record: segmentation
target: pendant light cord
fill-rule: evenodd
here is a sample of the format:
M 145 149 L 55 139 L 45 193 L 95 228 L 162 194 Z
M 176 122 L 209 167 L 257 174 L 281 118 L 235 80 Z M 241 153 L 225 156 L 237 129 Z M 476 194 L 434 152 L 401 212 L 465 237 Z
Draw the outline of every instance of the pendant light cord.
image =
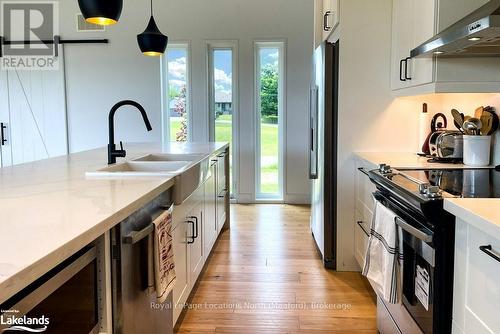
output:
M 153 0 L 150 0 L 150 6 L 151 12 L 151 16 L 153 16 Z

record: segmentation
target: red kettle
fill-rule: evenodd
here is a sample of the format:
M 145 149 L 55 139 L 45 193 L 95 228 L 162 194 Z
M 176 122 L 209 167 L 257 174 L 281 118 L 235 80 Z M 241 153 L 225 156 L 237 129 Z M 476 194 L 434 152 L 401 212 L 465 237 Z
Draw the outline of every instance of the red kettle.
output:
M 431 131 L 424 142 L 422 148 L 422 152 L 428 155 L 430 155 L 429 139 L 434 132 L 444 130 L 447 128 L 447 120 L 446 116 L 442 113 L 436 113 L 438 114 L 434 115 L 431 121 L 431 125 L 430 127 Z M 438 118 L 442 118 L 443 122 L 438 122 Z

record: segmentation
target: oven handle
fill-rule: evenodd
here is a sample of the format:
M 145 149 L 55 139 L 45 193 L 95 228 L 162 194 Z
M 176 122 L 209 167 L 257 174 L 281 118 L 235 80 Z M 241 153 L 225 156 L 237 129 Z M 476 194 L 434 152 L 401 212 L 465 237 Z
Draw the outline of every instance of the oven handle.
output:
M 427 243 L 431 243 L 433 240 L 433 236 L 425 233 L 409 224 L 399 217 L 396 217 L 395 221 L 397 225 L 410 234 L 418 239 Z

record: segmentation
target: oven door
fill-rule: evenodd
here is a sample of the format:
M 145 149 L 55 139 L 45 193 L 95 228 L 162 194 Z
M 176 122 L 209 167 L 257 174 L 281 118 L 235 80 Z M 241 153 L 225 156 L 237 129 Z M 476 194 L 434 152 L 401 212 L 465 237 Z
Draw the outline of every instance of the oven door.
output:
M 432 242 L 432 235 L 417 229 L 402 219 L 397 218 L 397 223 L 403 232 L 403 252 L 404 256 L 403 265 L 403 304 L 423 332 L 427 334 L 433 333 L 433 308 L 434 302 L 433 298 L 435 285 L 434 283 L 435 251 L 429 242 Z

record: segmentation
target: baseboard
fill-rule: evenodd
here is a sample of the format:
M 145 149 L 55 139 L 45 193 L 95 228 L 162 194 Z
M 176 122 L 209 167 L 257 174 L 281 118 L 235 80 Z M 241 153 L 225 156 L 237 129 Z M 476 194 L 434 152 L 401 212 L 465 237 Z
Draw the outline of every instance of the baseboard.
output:
M 310 204 L 311 202 L 310 194 L 286 194 L 285 197 L 284 202 L 287 204 Z
M 310 204 L 310 194 L 286 194 L 284 200 L 274 201 L 276 200 L 255 200 L 254 195 L 252 194 L 243 194 L 239 193 L 238 197 L 236 202 L 242 204 L 267 203 L 273 203 L 296 204 Z

